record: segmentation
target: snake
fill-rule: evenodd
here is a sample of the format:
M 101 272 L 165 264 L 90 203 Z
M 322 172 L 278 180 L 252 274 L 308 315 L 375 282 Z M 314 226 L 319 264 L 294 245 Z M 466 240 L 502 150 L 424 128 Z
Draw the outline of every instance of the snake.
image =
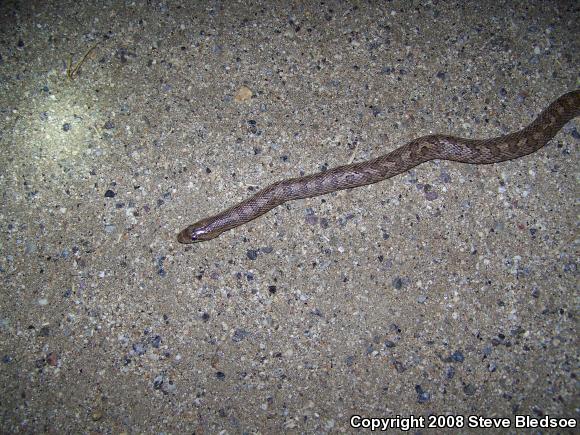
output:
M 188 226 L 179 233 L 177 239 L 182 245 L 211 240 L 223 233 L 253 220 L 282 204 L 289 201 L 318 196 L 341 190 L 354 188 L 379 182 L 405 172 L 418 165 L 431 160 L 446 160 L 472 164 L 492 164 L 519 158 L 536 152 L 549 142 L 568 121 L 580 115 L 580 90 L 574 90 L 559 97 L 537 116 L 529 125 L 519 131 L 488 139 L 474 139 L 438 134 L 424 136 L 414 139 L 390 152 L 370 160 L 343 165 L 314 174 L 278 181 L 260 190 L 252 196 L 217 214 L 200 220 Z

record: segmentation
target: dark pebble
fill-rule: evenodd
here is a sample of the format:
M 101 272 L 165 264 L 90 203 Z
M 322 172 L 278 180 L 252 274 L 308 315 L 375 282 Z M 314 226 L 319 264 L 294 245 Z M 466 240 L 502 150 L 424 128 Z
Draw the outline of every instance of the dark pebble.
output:
M 385 340 L 384 345 L 387 348 L 392 348 L 396 346 L 396 345 L 393 341 L 389 340 Z
M 70 130 L 71 128 L 71 124 L 69 123 L 64 123 L 62 127 L 62 130 L 66 132 Z
M 258 131 L 255 120 L 248 120 L 248 128 L 249 132 L 253 134 L 257 134 L 258 132 Z
M 431 397 L 430 393 L 424 391 L 420 385 L 415 385 L 415 390 L 417 394 L 417 399 L 418 403 L 425 403 L 429 401 Z
M 204 322 L 205 322 L 209 321 L 210 317 L 210 315 L 206 312 L 204 312 L 201 317 Z
M 433 191 L 429 191 L 425 193 L 425 198 L 429 201 L 437 200 L 438 196 L 437 192 Z
M 217 372 L 216 373 L 216 378 L 219 380 L 224 380 L 225 378 L 225 373 L 224 373 L 220 371 L 219 371 Z
M 463 389 L 464 393 L 469 396 L 473 396 L 476 393 L 477 389 L 473 384 L 467 384 Z
M 446 369 L 446 376 L 448 379 L 452 379 L 455 375 L 455 370 L 452 366 L 448 366 Z
M 145 345 L 144 347 L 142 343 L 137 343 L 133 344 L 132 348 L 135 353 L 140 356 L 146 353 L 146 350 Z
M 563 267 L 563 271 L 566 272 L 573 272 L 575 273 L 577 269 L 577 265 L 574 263 L 571 262 L 566 264 Z
M 400 277 L 396 277 L 392 282 L 393 287 L 397 290 L 400 290 L 403 286 L 403 281 Z
M 246 254 L 248 258 L 248 259 L 252 260 L 256 260 L 258 255 L 258 250 L 248 250 Z
M 463 362 L 464 360 L 464 356 L 461 351 L 457 351 L 453 353 L 451 357 L 453 361 L 458 362 Z
M 277 289 L 275 285 L 270 285 L 269 287 L 268 285 L 268 290 L 271 295 L 275 294 L 277 290 Z
M 248 336 L 250 335 L 250 332 L 247 331 L 243 329 L 236 329 L 232 338 L 233 341 L 235 342 L 239 342 L 243 340 Z
M 153 385 L 154 389 L 160 389 L 163 384 L 163 382 L 164 380 L 162 375 L 159 375 L 154 378 L 154 380 Z
M 161 341 L 161 337 L 158 335 L 157 335 L 152 339 L 151 344 L 154 348 L 159 348 L 160 346 Z
M 351 213 L 349 213 L 343 217 L 339 217 L 338 220 L 339 225 L 342 227 L 344 227 L 347 223 L 347 222 L 355 217 L 355 215 Z
M 110 189 L 106 191 L 104 195 L 107 198 L 112 198 L 116 196 L 116 193 Z
M 513 336 L 519 336 L 525 333 L 525 329 L 518 325 L 510 330 L 510 335 Z
M 393 323 L 389 325 L 389 330 L 391 333 L 395 333 L 400 334 L 402 332 L 401 328 L 400 328 L 395 324 Z
M 111 121 L 109 120 L 104 124 L 104 128 L 107 129 L 113 129 L 115 128 L 115 124 Z
M 439 177 L 440 181 L 444 183 L 450 183 L 451 181 L 451 177 L 448 173 L 444 172 L 442 172 Z

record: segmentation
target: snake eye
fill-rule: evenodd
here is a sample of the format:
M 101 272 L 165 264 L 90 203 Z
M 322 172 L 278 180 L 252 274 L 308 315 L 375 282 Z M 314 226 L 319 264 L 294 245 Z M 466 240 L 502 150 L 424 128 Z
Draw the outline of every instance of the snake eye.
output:
M 204 236 L 206 233 L 204 229 L 202 228 L 198 228 L 194 230 L 191 233 L 190 239 L 192 243 L 204 241 L 205 240 Z
M 198 234 L 194 231 L 190 231 L 189 227 L 179 233 L 177 238 L 178 242 L 182 243 L 183 244 L 189 244 L 197 242 L 199 242 L 199 234 Z

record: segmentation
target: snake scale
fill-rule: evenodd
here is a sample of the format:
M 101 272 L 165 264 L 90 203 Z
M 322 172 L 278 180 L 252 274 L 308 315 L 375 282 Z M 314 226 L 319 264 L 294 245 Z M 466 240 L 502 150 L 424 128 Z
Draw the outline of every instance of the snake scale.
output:
M 481 140 L 469 139 L 445 135 L 428 135 L 413 140 L 389 153 L 367 161 L 340 166 L 320 173 L 278 181 L 261 190 L 252 196 L 216 215 L 202 219 L 181 231 L 178 236 L 178 242 L 186 244 L 210 240 L 229 230 L 244 224 L 288 201 L 317 196 L 340 190 L 376 183 L 404 172 L 422 163 L 435 159 L 455 161 L 472 164 L 490 164 L 518 158 L 532 153 L 543 147 L 570 120 L 580 115 L 580 90 L 576 90 L 563 95 L 550 104 L 531 124 L 519 131 L 498 137 Z

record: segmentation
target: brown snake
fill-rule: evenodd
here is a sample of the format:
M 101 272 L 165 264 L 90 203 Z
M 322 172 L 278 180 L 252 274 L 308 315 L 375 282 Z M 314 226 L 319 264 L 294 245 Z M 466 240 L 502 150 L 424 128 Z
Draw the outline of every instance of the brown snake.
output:
M 178 242 L 186 244 L 213 239 L 226 231 L 244 224 L 288 201 L 317 196 L 340 190 L 376 183 L 406 171 L 424 162 L 436 159 L 456 161 L 473 164 L 490 164 L 518 158 L 532 153 L 543 147 L 567 122 L 580 114 L 580 90 L 576 90 L 563 95 L 549 105 L 531 124 L 519 131 L 499 137 L 481 140 L 477 140 L 443 135 L 428 135 L 413 140 L 389 153 L 368 161 L 340 166 L 317 174 L 283 180 L 272 184 L 261 190 L 251 197 L 214 216 L 203 219 L 187 227 L 178 234 Z

